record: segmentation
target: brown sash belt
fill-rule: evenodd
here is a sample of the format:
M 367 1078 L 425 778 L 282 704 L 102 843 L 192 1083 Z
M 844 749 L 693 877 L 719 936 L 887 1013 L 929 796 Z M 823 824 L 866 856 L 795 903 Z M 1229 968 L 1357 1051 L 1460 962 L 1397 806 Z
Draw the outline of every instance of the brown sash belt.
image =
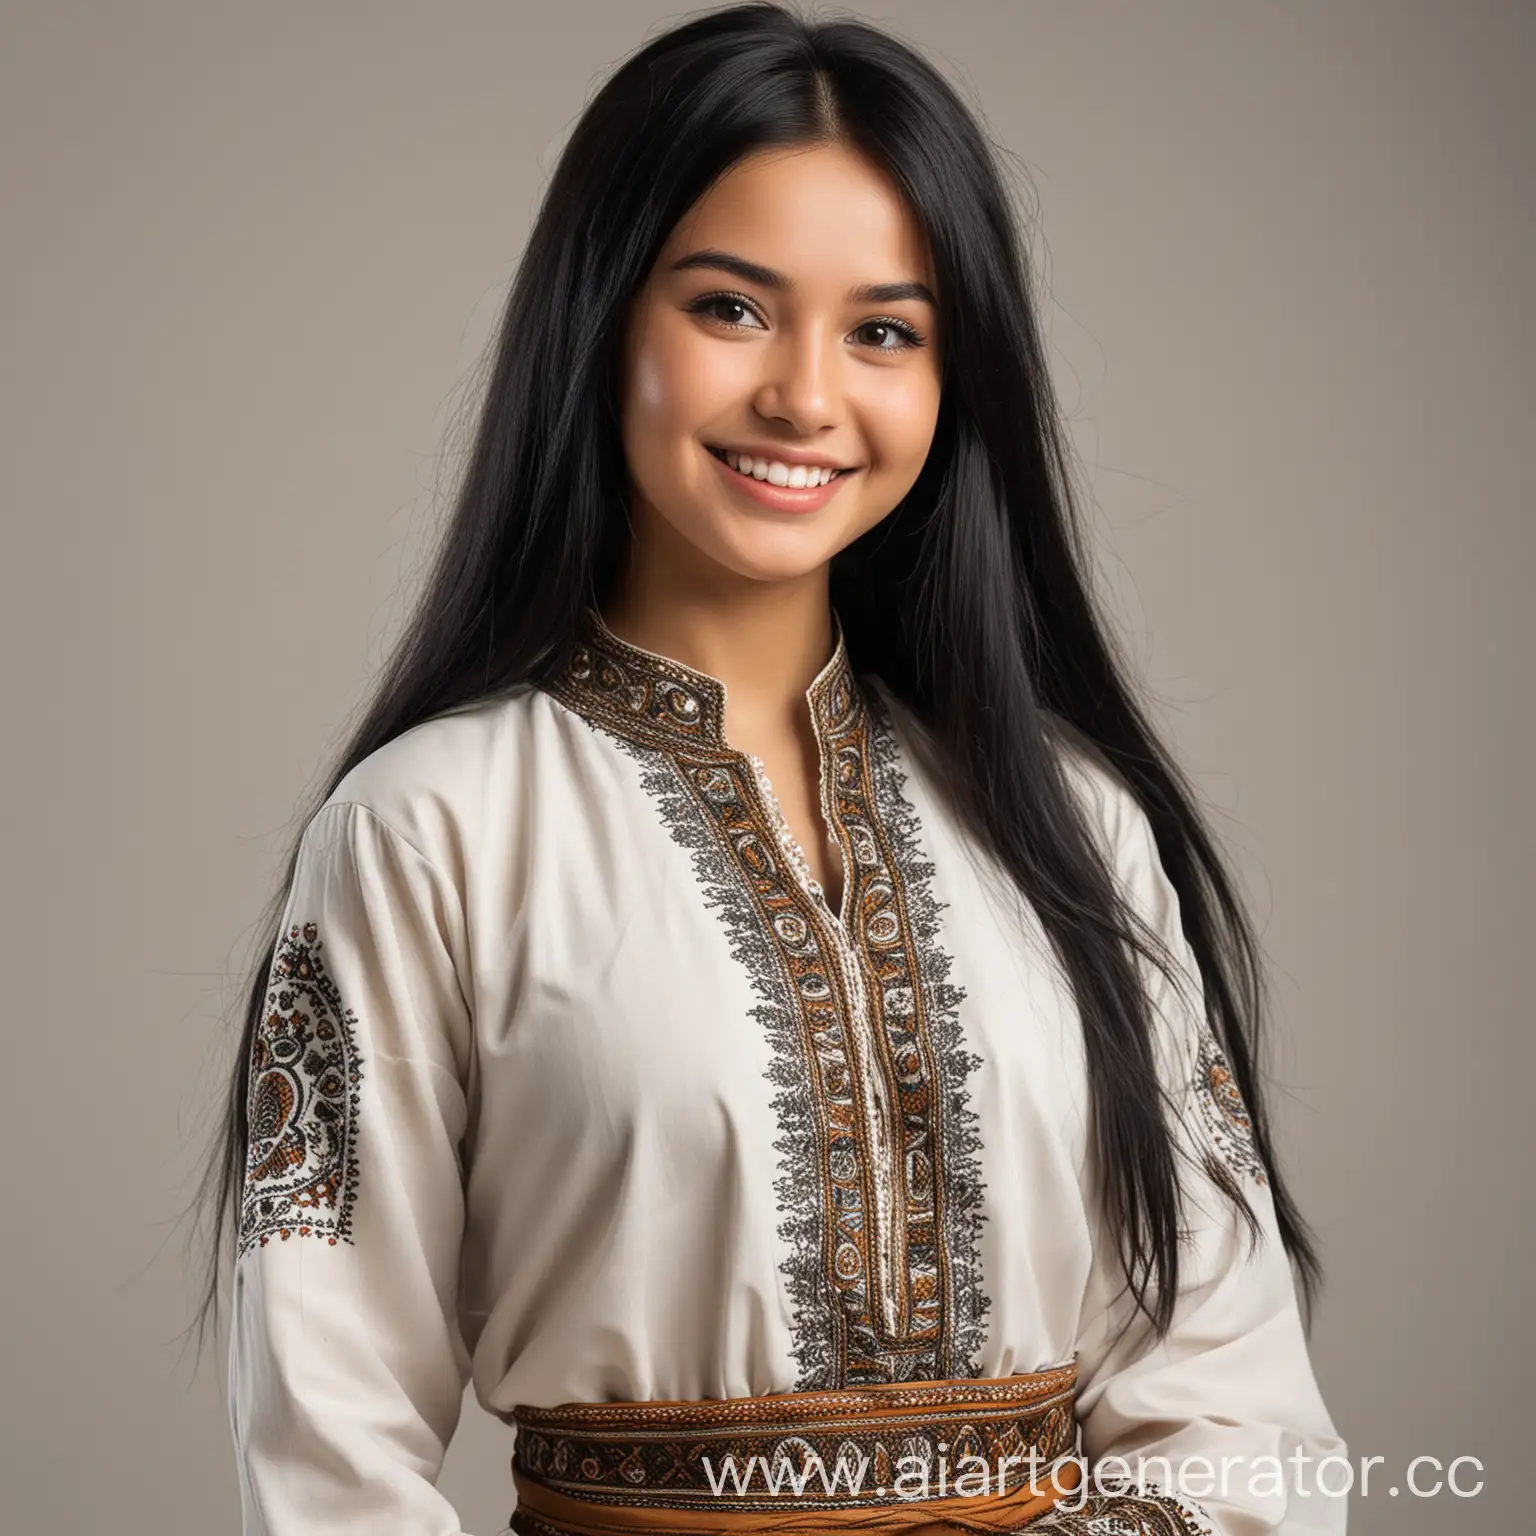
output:
M 549 1409 L 518 1406 L 513 1474 L 519 1502 L 509 1524 L 516 1536 L 696 1536 L 700 1533 L 818 1533 L 865 1531 L 920 1536 L 1018 1531 L 1043 1515 L 1081 1480 L 1081 1465 L 1074 1457 L 1076 1362 L 1037 1372 L 1000 1378 L 890 1384 L 701 1402 L 573 1403 Z

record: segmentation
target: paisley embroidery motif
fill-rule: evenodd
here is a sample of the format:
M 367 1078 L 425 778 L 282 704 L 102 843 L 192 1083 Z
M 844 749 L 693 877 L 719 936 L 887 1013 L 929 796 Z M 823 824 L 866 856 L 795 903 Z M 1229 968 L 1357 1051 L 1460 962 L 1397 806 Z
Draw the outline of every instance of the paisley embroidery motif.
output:
M 316 924 L 293 925 L 274 951 L 264 1016 L 254 1039 L 249 1088 L 247 1162 L 236 1258 L 273 1238 L 315 1237 L 332 1244 L 349 1241 L 358 1177 L 355 1142 L 362 1075 L 355 1034 L 356 1018 L 343 1004 L 334 980 L 325 969 Z
M 902 1139 L 897 1196 L 906 1286 L 905 1341 L 920 1347 L 901 1362 L 932 1379 L 974 1376 L 989 1300 L 981 1291 L 978 1243 L 982 1214 L 978 1121 L 966 1085 L 981 1059 L 966 1050 L 958 1012 L 966 993 L 948 979 L 952 961 L 939 942 L 941 905 L 932 892 L 933 865 L 924 858 L 917 812 L 904 794 L 906 776 L 889 708 L 877 691 L 861 694 L 848 671 L 827 692 L 821 710 L 822 734 L 833 757 L 833 822 L 843 842 L 845 867 L 854 872 L 852 915 L 855 939 L 869 977 L 877 1040 L 892 1084 Z M 916 1373 L 891 1379 L 924 1379 Z
M 1217 1152 L 1239 1177 L 1250 1177 L 1260 1186 L 1268 1184 L 1267 1173 L 1254 1138 L 1251 1120 L 1226 1057 L 1207 1023 L 1201 1031 L 1193 1087 L 1205 1129 Z

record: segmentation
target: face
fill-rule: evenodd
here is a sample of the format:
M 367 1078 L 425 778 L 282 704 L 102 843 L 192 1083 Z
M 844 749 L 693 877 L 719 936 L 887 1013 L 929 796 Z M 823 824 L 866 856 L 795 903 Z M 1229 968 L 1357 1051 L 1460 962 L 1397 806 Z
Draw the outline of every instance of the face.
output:
M 932 268 L 922 231 L 882 171 L 840 144 L 759 153 L 735 166 L 685 215 L 663 248 L 631 311 L 624 347 L 620 412 L 637 559 L 662 561 L 678 576 L 778 583 L 823 578 L 830 557 L 889 514 L 915 482 L 931 445 L 939 408 L 940 368 Z M 830 483 L 816 486 L 816 467 L 840 471 Z

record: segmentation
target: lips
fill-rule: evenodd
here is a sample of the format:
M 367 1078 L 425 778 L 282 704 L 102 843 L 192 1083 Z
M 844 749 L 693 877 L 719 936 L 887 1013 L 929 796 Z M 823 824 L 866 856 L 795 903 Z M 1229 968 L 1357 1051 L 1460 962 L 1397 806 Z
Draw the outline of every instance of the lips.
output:
M 726 485 L 731 491 L 776 512 L 793 514 L 817 512 L 836 496 L 853 471 L 846 469 L 834 473 L 831 479 L 818 485 L 802 487 L 776 484 L 774 480 L 741 471 L 728 462 L 725 451 L 704 444 L 717 464 Z
M 705 445 L 711 454 L 739 474 L 747 476 L 750 471 L 740 465 L 743 460 L 762 467 L 762 473 L 752 474 L 751 478 L 775 484 L 786 483 L 773 475 L 776 467 L 787 475 L 801 469 L 814 471 L 817 483 L 829 483 L 839 477 L 851 472 L 848 467 L 831 465 L 824 462 L 808 462 L 791 458 L 782 458 L 765 454 L 751 454 L 741 450 Z

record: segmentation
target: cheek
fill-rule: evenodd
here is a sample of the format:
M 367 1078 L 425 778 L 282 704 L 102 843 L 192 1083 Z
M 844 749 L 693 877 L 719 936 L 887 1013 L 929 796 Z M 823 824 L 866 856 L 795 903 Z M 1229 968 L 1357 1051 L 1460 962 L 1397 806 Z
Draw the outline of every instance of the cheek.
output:
M 937 422 L 940 392 L 938 380 L 915 371 L 909 376 L 892 380 L 882 392 L 878 407 L 869 412 L 867 418 L 873 458 L 882 473 L 904 478 L 915 477 L 929 451 Z
M 740 350 L 700 344 L 702 338 L 685 326 L 657 325 L 642 338 L 632 357 L 625 407 L 626 429 L 643 429 L 679 439 L 696 436 L 710 419 L 717 418 L 742 387 Z M 651 451 L 663 445 L 653 440 Z
M 654 347 L 642 347 L 633 354 L 625 389 L 625 419 L 651 420 L 661 413 L 668 397 L 667 373 Z

